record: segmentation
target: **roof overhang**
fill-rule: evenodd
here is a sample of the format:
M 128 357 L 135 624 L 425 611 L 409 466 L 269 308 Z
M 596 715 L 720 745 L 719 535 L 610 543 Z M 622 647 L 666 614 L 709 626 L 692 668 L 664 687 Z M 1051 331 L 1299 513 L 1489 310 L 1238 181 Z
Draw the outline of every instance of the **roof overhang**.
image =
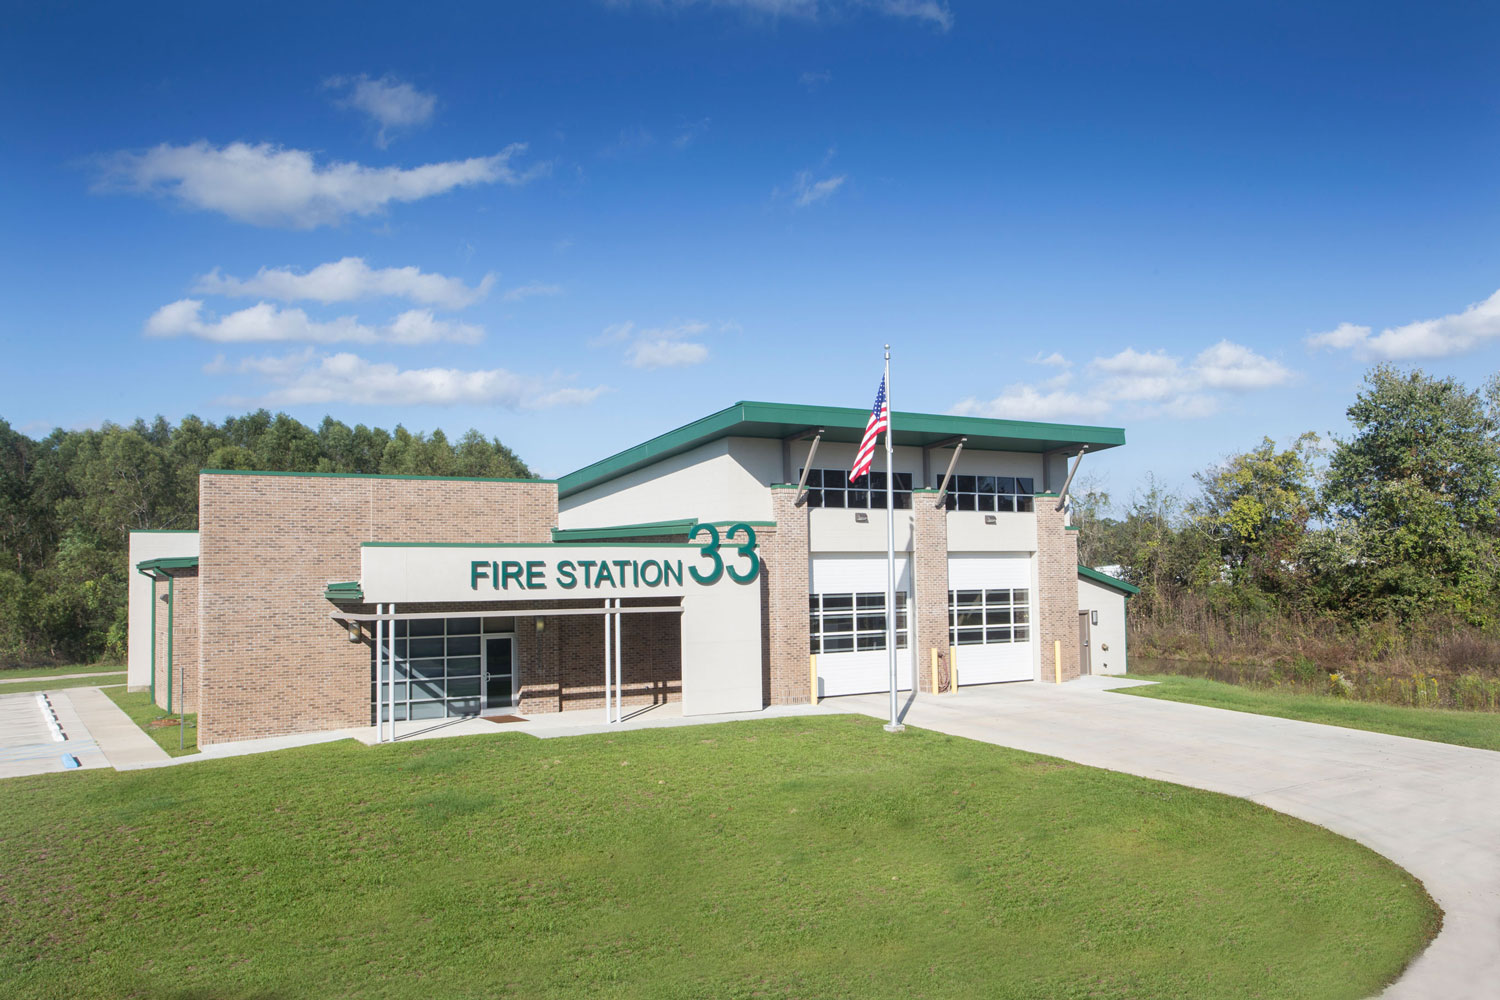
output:
M 1079 564 L 1078 573 L 1080 577 L 1115 589 L 1124 594 L 1127 598 L 1140 593 L 1140 589 L 1124 581 L 1089 567 Z
M 137 571 L 149 575 L 171 575 L 173 571 L 191 569 L 196 569 L 199 564 L 199 558 L 195 556 L 189 557 L 167 557 L 145 560 L 137 564 Z
M 733 437 L 784 439 L 806 430 L 823 428 L 823 442 L 859 443 L 871 414 L 868 409 L 743 401 L 557 479 L 560 499 L 718 439 Z M 1125 444 L 1124 429 L 1116 428 L 894 411 L 891 418 L 896 446 L 930 447 L 967 437 L 967 449 L 1043 453 L 1088 446 L 1091 453 Z

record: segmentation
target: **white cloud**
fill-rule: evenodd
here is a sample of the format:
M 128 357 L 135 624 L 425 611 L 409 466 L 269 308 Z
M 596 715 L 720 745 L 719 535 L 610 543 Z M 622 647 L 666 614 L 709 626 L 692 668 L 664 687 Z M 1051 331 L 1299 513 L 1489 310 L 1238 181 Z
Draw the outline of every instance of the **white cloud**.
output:
M 677 137 L 673 141 L 673 146 L 678 149 L 683 149 L 690 145 L 707 132 L 711 122 L 711 118 L 705 117 L 698 120 L 685 123 Z
M 222 317 L 205 316 L 201 299 L 183 299 L 160 308 L 147 320 L 145 331 L 148 336 L 159 337 L 191 336 L 219 343 L 308 342 L 321 343 L 346 342 L 371 343 L 382 342 L 407 345 L 447 341 L 476 344 L 483 336 L 483 329 L 475 325 L 438 319 L 428 310 L 410 310 L 400 314 L 384 326 L 374 327 L 360 323 L 355 316 L 346 316 L 327 321 L 312 321 L 302 309 L 285 309 L 263 302 Z
M 793 188 L 794 202 L 797 207 L 806 207 L 827 199 L 837 191 L 847 178 L 847 175 L 837 175 L 814 182 L 810 171 L 800 171 L 797 175 Z
M 972 397 L 964 399 L 954 406 L 951 412 L 958 415 L 978 416 L 1005 419 L 1057 421 L 1061 420 L 1097 418 L 1109 410 L 1108 402 L 1098 397 L 1059 389 L 1043 392 L 1032 386 L 1019 383 L 1005 387 L 1001 394 L 989 400 L 980 400 Z
M 251 278 L 243 279 L 222 275 L 217 269 L 199 278 L 194 287 L 195 293 L 242 297 L 262 297 L 287 302 L 309 300 L 326 304 L 384 296 L 404 298 L 416 303 L 457 310 L 470 306 L 484 298 L 495 283 L 494 275 L 486 275 L 476 287 L 470 287 L 460 279 L 422 271 L 415 267 L 371 269 L 360 257 L 346 257 L 337 261 L 321 264 L 306 273 L 299 273 L 289 268 L 261 269 Z
M 503 293 L 502 298 L 506 301 L 521 301 L 527 298 L 538 296 L 553 296 L 561 293 L 562 289 L 561 285 L 530 282 L 523 285 L 512 288 Z
M 367 115 L 379 125 L 376 142 L 380 148 L 386 148 L 393 131 L 425 125 L 432 117 L 436 108 L 436 95 L 418 90 L 412 85 L 389 75 L 374 79 L 365 74 L 354 76 L 333 76 L 324 81 L 325 88 L 343 91 L 344 95 L 337 103 L 341 107 L 357 110 Z
M 340 222 L 350 215 L 367 216 L 383 211 L 390 203 L 415 201 L 469 186 L 494 183 L 520 185 L 547 171 L 547 163 L 519 172 L 509 162 L 527 149 L 524 143 L 514 143 L 492 156 L 429 164 L 413 168 L 371 167 L 347 161 L 317 165 L 311 152 L 271 145 L 236 142 L 220 148 L 201 140 L 185 146 L 162 144 L 142 153 L 122 152 L 109 159 L 96 190 L 120 190 L 173 197 L 193 208 L 220 212 L 234 219 L 258 225 L 308 229 Z
M 1239 391 L 1261 389 L 1282 384 L 1290 380 L 1292 373 L 1282 365 L 1271 359 L 1258 355 L 1247 347 L 1223 340 L 1199 354 L 1192 363 L 1193 371 L 1204 386 Z
M 799 78 L 799 83 L 810 91 L 814 91 L 820 87 L 831 82 L 832 74 L 829 70 L 815 71 L 808 70 L 802 73 Z
M 692 366 L 708 360 L 710 352 L 706 344 L 694 339 L 710 331 L 710 324 L 698 321 L 690 321 L 673 326 L 638 330 L 634 323 L 628 321 L 607 326 L 599 336 L 589 341 L 589 346 L 597 347 L 626 342 L 625 359 L 630 366 L 645 369 Z M 718 327 L 721 333 L 740 329 L 737 323 L 723 323 Z
M 700 5 L 737 10 L 758 16 L 774 18 L 783 17 L 834 21 L 861 10 L 872 10 L 890 17 L 925 21 L 943 31 L 951 29 L 953 18 L 947 3 L 942 0 L 634 0 L 606 0 L 613 6 L 621 7 L 638 6 L 654 8 L 682 8 Z
M 403 369 L 391 363 L 377 363 L 351 353 L 321 354 L 309 350 L 286 356 L 247 359 L 230 368 L 220 362 L 205 369 L 213 373 L 234 372 L 259 376 L 271 384 L 270 391 L 255 401 L 265 405 L 282 406 L 341 403 L 368 405 L 434 405 L 479 404 L 518 410 L 534 410 L 587 404 L 607 390 L 605 386 L 583 387 L 569 386 L 565 378 L 522 375 L 504 369 L 468 370 L 445 368 Z
M 1140 351 L 1128 347 L 1112 355 L 1093 358 L 1087 367 L 1087 385 L 1071 389 L 1074 378 L 1070 362 L 1059 353 L 1037 354 L 1032 363 L 1061 369 L 1056 375 L 1032 382 L 1011 384 L 991 400 L 968 397 L 954 406 L 954 413 L 1022 419 L 1094 419 L 1122 404 L 1131 404 L 1133 416 L 1164 416 L 1180 419 L 1196 419 L 1215 413 L 1221 406 L 1221 393 L 1258 391 L 1291 382 L 1296 375 L 1280 363 L 1239 344 L 1223 340 L 1196 354 L 1188 363 L 1163 351 Z
M 1342 323 L 1333 330 L 1309 336 L 1305 342 L 1311 348 L 1350 350 L 1360 359 L 1398 361 L 1447 357 L 1466 353 L 1500 337 L 1500 290 L 1483 301 L 1470 305 L 1462 312 L 1385 329 L 1380 334 L 1372 336 L 1371 327 Z

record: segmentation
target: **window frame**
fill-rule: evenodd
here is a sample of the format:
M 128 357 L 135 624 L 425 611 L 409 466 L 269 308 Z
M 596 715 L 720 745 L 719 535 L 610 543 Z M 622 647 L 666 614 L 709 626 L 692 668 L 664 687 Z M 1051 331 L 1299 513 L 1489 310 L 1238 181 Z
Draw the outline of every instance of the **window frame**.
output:
M 809 594 L 809 651 L 815 655 L 832 655 L 846 653 L 885 651 L 886 626 L 885 591 L 843 593 Z M 908 594 L 904 591 L 897 591 L 895 596 L 896 612 L 896 643 L 898 651 L 909 648 L 910 622 Z M 842 622 L 847 619 L 849 626 L 831 630 L 824 627 L 826 621 Z M 878 626 L 860 628 L 860 619 L 873 619 L 877 617 L 881 620 Z M 833 638 L 841 648 L 828 649 L 824 641 Z M 842 645 L 847 638 L 848 646 Z

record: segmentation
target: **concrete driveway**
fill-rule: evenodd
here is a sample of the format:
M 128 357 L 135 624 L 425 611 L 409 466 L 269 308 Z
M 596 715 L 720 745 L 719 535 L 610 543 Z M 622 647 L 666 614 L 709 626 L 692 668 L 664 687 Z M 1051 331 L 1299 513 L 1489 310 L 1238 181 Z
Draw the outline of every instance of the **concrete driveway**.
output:
M 1415 875 L 1445 912 L 1442 933 L 1383 996 L 1416 1000 L 1500 997 L 1500 753 L 1360 731 L 1111 693 L 1106 678 L 1085 678 L 1062 686 L 1028 683 L 967 688 L 954 695 L 924 696 L 908 704 L 906 724 L 1100 767 L 1234 795 L 1320 825 L 1365 844 Z M 886 695 L 868 695 L 825 700 L 884 719 L 889 712 Z

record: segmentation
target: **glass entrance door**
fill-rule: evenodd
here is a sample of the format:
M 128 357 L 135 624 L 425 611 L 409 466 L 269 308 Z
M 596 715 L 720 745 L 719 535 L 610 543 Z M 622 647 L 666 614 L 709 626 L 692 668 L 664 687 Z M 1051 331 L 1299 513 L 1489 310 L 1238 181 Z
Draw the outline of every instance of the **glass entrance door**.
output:
M 515 674 L 514 635 L 500 636 L 486 636 L 484 640 L 484 679 L 484 706 L 486 710 L 513 707 L 516 693 Z

